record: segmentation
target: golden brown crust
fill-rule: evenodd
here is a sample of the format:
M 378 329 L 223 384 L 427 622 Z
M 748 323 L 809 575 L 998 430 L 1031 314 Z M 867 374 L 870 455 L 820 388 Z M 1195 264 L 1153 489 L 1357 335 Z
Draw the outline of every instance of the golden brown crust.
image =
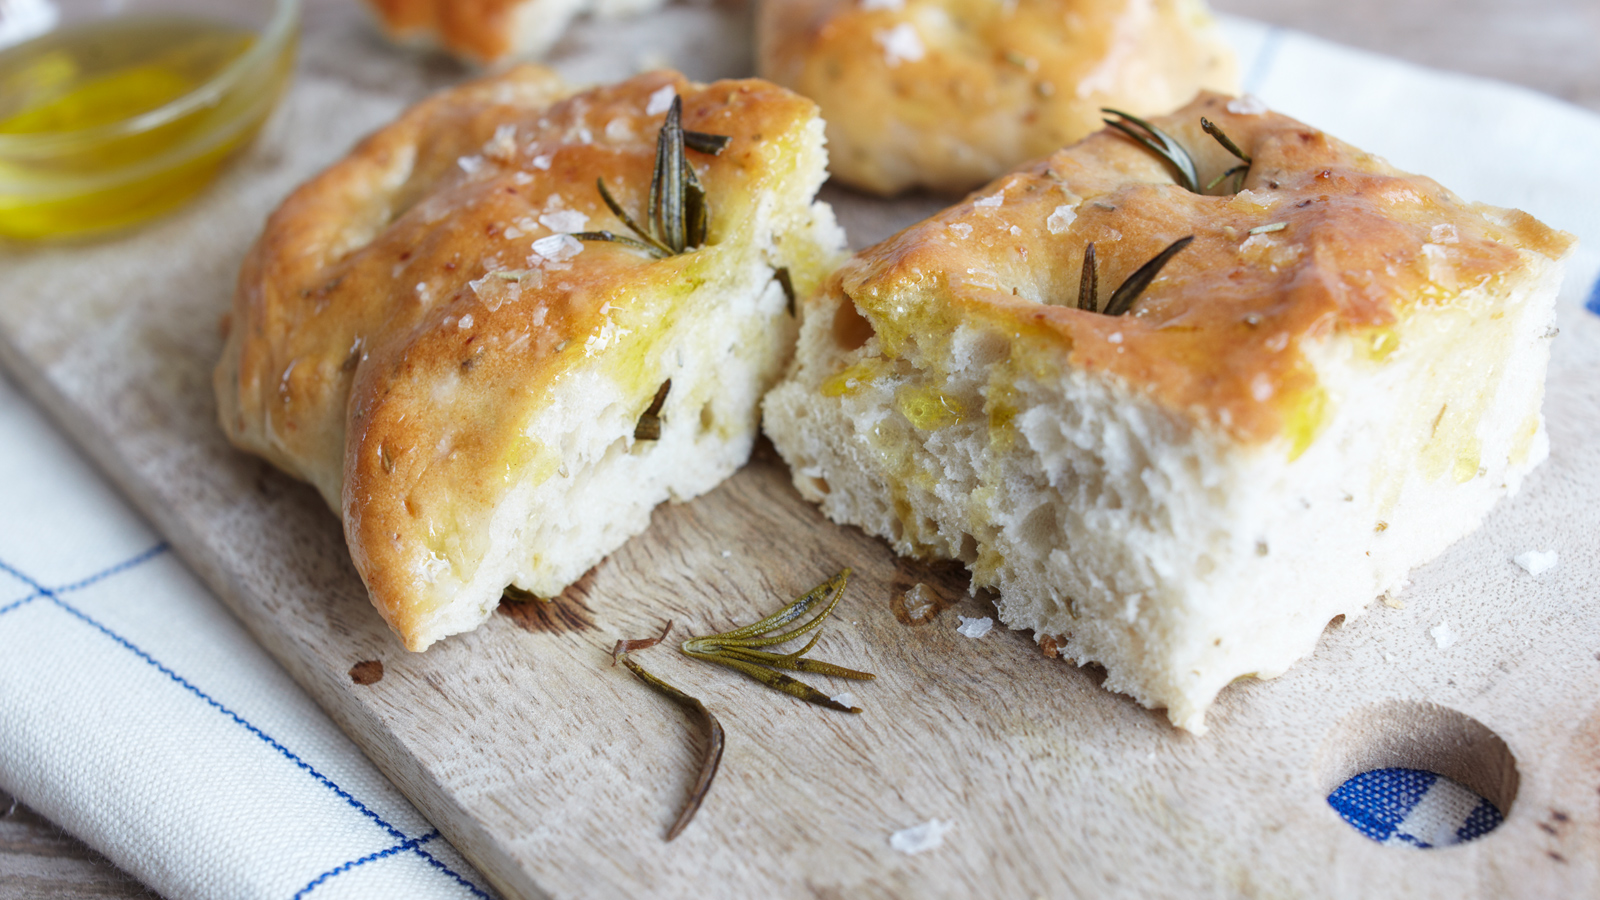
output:
M 1202 115 L 1216 123 L 1254 159 L 1241 193 L 1207 197 L 1179 187 L 1158 157 L 1110 129 L 987 186 L 955 206 L 856 256 L 830 279 L 828 291 L 851 299 L 879 336 L 885 355 L 912 359 L 919 367 L 938 369 L 942 337 L 962 322 L 1013 336 L 1012 357 L 1042 376 L 1063 366 L 1110 374 L 1182 416 L 1226 430 L 1242 441 L 1259 442 L 1283 435 L 1314 415 L 1316 377 L 1300 351 L 1301 343 L 1337 332 L 1370 336 L 1380 353 L 1385 327 L 1417 305 L 1447 304 L 1460 293 L 1522 266 L 1530 253 L 1559 259 L 1573 240 L 1520 212 L 1466 203 L 1428 178 L 1400 173 L 1381 160 L 1281 114 L 1233 115 L 1226 96 L 1207 94 L 1173 115 L 1153 120 L 1194 154 L 1203 184 L 1237 162 L 1199 128 Z M 1113 317 L 1076 308 L 1083 251 L 1090 241 L 1096 243 L 1101 302 L 1138 267 L 1187 234 L 1196 239 L 1166 266 L 1129 315 Z
M 450 52 L 482 64 L 492 63 L 509 55 L 515 50 L 513 39 L 513 16 L 516 10 L 532 0 L 366 0 L 380 17 L 386 31 L 397 38 L 407 39 L 420 35 L 432 35 Z
M 1141 115 L 1164 113 L 1191 99 L 1199 88 L 1234 90 L 1236 75 L 1233 57 L 1199 0 L 764 0 L 758 23 L 758 60 L 761 74 L 817 100 L 827 121 L 833 175 L 848 184 L 885 195 L 918 186 L 953 192 L 971 189 L 1020 163 L 1043 156 L 1100 128 L 1104 105 Z
M 584 228 L 623 231 L 593 187 L 603 177 L 624 209 L 643 209 L 662 115 L 650 102 L 669 86 L 682 98 L 684 127 L 732 136 L 719 157 L 690 154 L 713 202 L 707 247 L 735 234 L 786 163 L 782 139 L 815 117 L 814 104 L 763 81 L 734 81 L 698 86 L 672 73 L 654 73 L 572 97 L 547 70 L 522 67 L 423 101 L 289 197 L 272 217 L 241 271 L 230 338 L 215 377 L 223 426 L 233 442 L 314 483 L 343 518 L 350 550 L 379 610 L 414 650 L 419 624 L 439 607 L 425 589 L 431 560 L 471 570 L 489 513 L 528 466 L 556 468 L 555 452 L 525 430 L 533 408 L 582 360 L 609 323 L 638 335 L 670 311 L 652 298 L 690 280 L 704 253 L 654 260 L 619 245 L 590 242 L 568 260 L 540 256 L 534 242 Z M 640 409 L 656 388 L 644 387 Z

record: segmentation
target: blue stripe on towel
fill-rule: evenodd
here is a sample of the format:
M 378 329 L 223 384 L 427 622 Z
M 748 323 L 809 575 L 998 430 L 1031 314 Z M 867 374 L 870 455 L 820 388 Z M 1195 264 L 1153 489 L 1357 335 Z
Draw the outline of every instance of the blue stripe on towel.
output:
M 425 850 L 422 846 L 440 836 L 437 830 L 416 838 L 410 838 L 380 815 L 268 734 L 127 639 L 94 618 L 61 599 L 59 595 L 78 591 L 137 567 L 166 552 L 169 546 L 161 543 L 115 565 L 80 580 L 54 588 L 48 587 L 0 558 L 0 571 L 10 575 L 32 588 L 32 593 L 0 607 L 0 616 L 36 600 L 43 599 L 96 630 L 158 671 L 189 693 L 239 725 L 331 791 L 349 805 L 400 841 L 390 848 L 347 862 L 316 877 L 294 896 L 302 897 L 326 880 L 367 863 L 403 852 L 413 853 L 434 868 L 443 872 L 475 896 L 488 900 L 488 894 Z
M 1591 290 L 1585 305 L 1588 311 L 1600 316 L 1600 279 L 1597 279 Z
M 407 840 L 390 847 L 344 863 L 322 873 L 293 895 L 293 900 L 301 900 L 324 882 L 354 868 L 415 848 L 426 842 L 440 836 L 436 830 L 424 836 Z

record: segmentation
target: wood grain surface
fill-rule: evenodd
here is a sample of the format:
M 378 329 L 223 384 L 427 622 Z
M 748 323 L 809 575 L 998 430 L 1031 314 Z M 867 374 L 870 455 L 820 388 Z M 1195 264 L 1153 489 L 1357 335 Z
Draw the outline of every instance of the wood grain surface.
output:
M 1171 893 L 1154 870 L 1106 868 L 1105 847 L 1125 848 L 1129 859 L 1187 859 L 1196 892 L 1269 896 L 1330 891 L 1254 864 L 1261 854 L 1297 856 L 1331 868 L 1348 893 L 1456 896 L 1486 886 L 1535 897 L 1592 893 L 1597 877 L 1595 804 L 1551 772 L 1600 773 L 1600 717 L 1578 704 L 1558 727 L 1534 721 L 1561 711 L 1543 697 L 1519 715 L 1492 717 L 1519 759 L 1541 746 L 1545 765 L 1525 769 L 1512 820 L 1495 842 L 1517 859 L 1566 859 L 1540 880 L 1504 871 L 1503 857 L 1474 845 L 1400 863 L 1332 819 L 1319 793 L 1348 761 L 1328 756 L 1382 722 L 1341 715 L 1357 704 L 1327 693 L 1338 672 L 1383 654 L 1379 610 L 1330 632 L 1317 654 L 1274 685 L 1243 685 L 1226 693 L 1204 742 L 1173 733 L 1157 716 L 1098 691 L 1094 672 L 1045 663 L 1023 636 L 998 633 L 967 644 L 946 627 L 955 613 L 985 614 L 952 573 L 893 560 L 878 543 L 824 524 L 786 489 L 784 473 L 768 456 L 706 500 L 658 513 L 650 541 L 633 542 L 549 610 L 510 609 L 484 629 L 420 658 L 401 654 L 359 597 L 333 520 L 308 490 L 228 452 L 200 430 L 211 414 L 204 375 L 216 348 L 214 301 L 159 315 L 145 296 L 112 322 L 147 314 L 161 326 L 113 334 L 72 334 L 70 321 L 105 309 L 23 310 L 8 319 L 7 365 L 176 543 L 274 653 L 446 833 L 506 890 L 522 894 L 672 896 L 674 885 L 756 885 L 740 854 L 758 850 L 785 894 L 906 895 L 963 882 L 1012 896 L 1094 891 Z M 820 649 L 824 657 L 884 673 L 879 683 L 850 687 L 869 713 L 857 719 L 776 702 L 731 680 L 688 667 L 662 647 L 639 660 L 700 693 L 722 714 L 731 738 L 723 779 L 697 822 L 668 852 L 658 843 L 693 769 L 688 720 L 602 662 L 611 639 L 652 633 L 665 617 L 697 632 L 745 621 L 848 562 L 861 572 Z M 1375 0 L 1216 0 L 1214 7 L 1438 67 L 1514 81 L 1600 111 L 1600 8 L 1589 1 Z M 37 816 L 0 797 L 0 897 L 148 896 L 144 889 Z M 1493 710 L 1548 673 L 1507 637 L 1503 654 L 1484 663 L 1519 675 L 1463 670 L 1428 681 L 1382 685 L 1364 697 L 1437 696 L 1460 710 Z M 1537 526 L 1537 491 L 1595 491 L 1595 458 L 1566 452 L 1585 436 L 1552 428 L 1559 452 L 1515 508 L 1495 513 L 1503 529 Z M 226 289 L 247 233 L 200 234 L 196 271 L 164 274 L 196 299 Z M 333 64 L 329 41 L 371 41 L 352 3 L 310 3 L 305 71 Z M 399 103 L 461 76 L 452 64 L 434 60 L 408 71 L 345 69 L 346 82 Z M 878 851 L 888 830 L 934 817 L 957 819 L 952 852 L 911 865 Z M 955 606 L 928 625 L 902 625 L 891 600 L 917 580 L 936 585 Z M 1458 549 L 1419 574 L 1412 608 L 1443 600 L 1471 560 Z M 1284 725 L 1345 719 L 1349 732 L 1321 746 L 1301 735 L 1253 731 L 1266 704 Z M 268 182 L 248 191 L 249 161 L 228 181 L 229 202 L 267 207 L 287 186 Z M 1136 808 L 1172 827 L 1124 835 L 1098 815 L 1106 807 Z M 169 241 L 219 203 L 218 190 L 195 208 L 152 227 L 148 242 Z M 1549 407 L 1596 421 L 1592 391 L 1553 387 Z M 352 688 L 347 671 L 355 660 L 384 659 L 384 680 Z M 129 338 L 168 364 L 137 363 L 103 349 Z M 277 540 L 268 547 L 229 544 L 262 517 Z M 1237 755 L 1297 762 L 1250 773 L 1219 764 Z M 340 130 L 352 136 L 378 123 L 383 103 L 373 103 Z M 1567 379 L 1596 377 L 1591 355 L 1564 361 Z M 217 476 L 182 485 L 174 473 L 210 464 Z M 1269 801 L 1250 810 L 1213 801 L 1242 794 Z M 223 514 L 238 495 L 251 496 L 250 519 Z M 146 387 L 93 393 L 135 374 Z M 60 354 L 81 353 L 90 365 L 66 367 Z M 277 626 L 287 616 L 307 623 L 291 634 Z M 1594 672 L 1568 680 L 1593 692 Z M 1301 795 L 1281 804 L 1286 778 Z M 1110 748 L 1097 737 L 1110 732 L 1126 739 Z M 1556 647 L 1557 659 L 1593 650 Z M 584 858 L 581 870 L 546 863 Z M 949 733 L 976 730 L 956 747 Z M 1018 680 L 1049 690 L 1015 691 Z M 132 438 L 111 448 L 108 433 Z

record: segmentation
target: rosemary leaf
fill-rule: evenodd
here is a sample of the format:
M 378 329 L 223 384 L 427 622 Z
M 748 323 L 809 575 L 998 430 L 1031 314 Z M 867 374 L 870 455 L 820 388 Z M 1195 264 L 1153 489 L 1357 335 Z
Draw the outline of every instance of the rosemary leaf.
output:
M 685 163 L 681 124 L 681 97 L 675 96 L 658 138 L 651 200 L 652 226 L 659 228 L 658 238 L 675 253 L 682 253 L 687 245 L 684 219 Z
M 801 596 L 783 609 L 759 621 L 738 629 L 697 639 L 709 642 L 729 643 L 765 634 L 800 618 L 812 604 L 832 594 L 832 601 L 836 603 L 844 588 L 851 570 L 847 568 Z M 832 602 L 823 614 L 832 610 Z
M 582 241 L 601 241 L 618 243 L 647 253 L 657 258 L 664 258 L 670 254 L 653 245 L 605 230 L 573 233 L 569 236 Z
M 1137 270 L 1113 293 L 1104 310 L 1105 314 L 1111 316 L 1122 315 L 1129 311 L 1136 300 L 1148 287 L 1167 263 L 1194 240 L 1194 234 L 1175 241 L 1164 250 Z
M 684 211 L 685 249 L 696 248 L 704 244 L 708 227 L 708 209 L 705 192 L 694 169 L 687 161 L 686 157 L 682 157 L 682 174 L 684 185 L 683 201 Z
M 1231 176 L 1235 177 L 1234 192 L 1238 193 L 1242 188 L 1244 179 L 1253 161 L 1251 157 L 1245 153 L 1215 124 L 1203 117 L 1201 121 L 1202 129 L 1220 143 L 1225 149 L 1242 162 L 1242 164 L 1231 168 L 1215 178 L 1206 185 L 1206 190 L 1210 190 L 1217 184 Z
M 683 651 L 689 656 L 711 662 L 740 672 L 765 686 L 807 702 L 844 712 L 857 713 L 863 711 L 858 707 L 848 707 L 799 680 L 764 666 L 723 655 Z
M 771 667 L 839 677 L 855 680 L 873 680 L 873 675 L 826 662 L 800 657 L 804 650 L 788 654 L 777 654 L 764 651 L 734 647 L 723 647 L 720 651 L 724 656 Z
M 634 433 L 635 440 L 659 440 L 661 432 L 661 418 L 660 414 L 671 388 L 671 378 L 661 384 L 652 401 L 637 421 Z
M 1201 121 L 1202 129 L 1214 138 L 1229 152 L 1248 166 L 1252 161 L 1251 157 L 1240 149 L 1219 127 L 1202 116 Z
M 1242 188 L 1244 178 L 1250 167 L 1246 164 L 1241 164 L 1225 171 L 1214 178 L 1204 186 L 1205 191 L 1209 191 L 1229 177 L 1235 177 L 1234 193 L 1238 193 Z
M 1169 165 L 1177 175 L 1178 183 L 1191 192 L 1200 193 L 1197 170 L 1192 157 L 1174 138 L 1146 121 L 1111 108 L 1102 108 L 1102 111 L 1120 118 L 1102 120 L 1109 126 L 1116 129 L 1155 154 Z
M 707 739 L 698 776 L 683 809 L 665 835 L 665 841 L 671 842 L 685 829 L 699 809 L 708 793 L 719 768 L 725 745 L 725 733 L 719 721 L 700 700 L 685 693 L 654 675 L 627 656 L 629 651 L 652 647 L 666 637 L 672 625 L 669 621 L 661 636 L 653 638 L 618 641 L 612 652 L 614 664 L 619 661 L 636 677 L 652 689 L 700 718 L 707 730 Z
M 596 185 L 601 197 L 608 207 L 623 223 L 627 227 L 662 255 L 671 255 L 671 249 L 638 225 L 621 207 L 606 187 L 603 179 L 597 178 Z M 584 234 L 611 234 L 605 230 L 600 232 L 588 232 Z M 582 239 L 580 235 L 573 235 Z
M 780 267 L 774 270 L 774 276 L 784 293 L 786 300 L 786 310 L 791 317 L 796 315 L 796 300 L 794 288 L 788 267 Z
M 685 146 L 689 149 L 717 157 L 726 148 L 732 137 L 725 135 L 717 135 L 685 130 L 682 133 Z
M 718 664 L 742 673 L 761 684 L 811 703 L 842 711 L 860 713 L 860 708 L 847 706 L 808 685 L 776 670 L 783 669 L 861 680 L 872 680 L 874 675 L 803 657 L 820 639 L 820 628 L 841 597 L 851 571 L 847 568 L 806 593 L 784 608 L 750 625 L 713 635 L 686 640 L 680 646 L 680 652 L 690 657 Z M 785 654 L 765 652 L 761 648 L 795 640 L 811 633 L 811 638 L 800 650 Z M 803 617 L 815 605 L 824 600 L 828 601 L 809 620 L 787 631 L 780 630 Z
M 1256 235 L 1277 232 L 1285 229 L 1289 226 L 1287 222 L 1276 222 L 1270 224 L 1259 226 L 1249 229 L 1248 235 Z
M 1098 286 L 1095 244 L 1091 241 L 1086 247 L 1084 252 L 1080 280 L 1078 300 L 1078 308 L 1085 311 L 1098 312 Z

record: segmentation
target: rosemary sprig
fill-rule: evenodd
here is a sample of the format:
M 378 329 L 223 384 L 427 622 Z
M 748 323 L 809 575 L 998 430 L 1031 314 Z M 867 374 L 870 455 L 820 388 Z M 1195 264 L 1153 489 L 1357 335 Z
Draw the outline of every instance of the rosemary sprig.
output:
M 1085 249 L 1078 301 L 1078 309 L 1093 312 L 1098 311 L 1109 316 L 1119 316 L 1129 312 L 1139 296 L 1146 290 L 1166 264 L 1194 240 L 1194 234 L 1179 239 L 1143 265 L 1125 280 L 1113 293 L 1103 310 L 1099 308 L 1096 263 L 1094 244 L 1090 243 Z
M 658 259 L 686 252 L 704 244 L 708 227 L 709 209 L 705 191 L 685 154 L 685 147 L 712 155 L 719 155 L 731 139 L 727 136 L 686 131 L 681 127 L 682 97 L 674 97 L 658 136 L 656 152 L 646 208 L 646 227 L 642 227 L 622 209 L 601 178 L 595 183 L 605 204 L 635 236 L 631 237 L 606 230 L 573 233 L 578 240 L 615 242 L 643 251 Z
M 1231 176 L 1235 176 L 1234 193 L 1238 193 L 1242 188 L 1244 179 L 1252 163 L 1252 158 L 1242 150 L 1217 126 L 1202 116 L 1201 121 L 1202 129 L 1214 138 L 1229 152 L 1243 162 L 1219 175 L 1206 185 L 1205 189 L 1209 191 L 1216 185 Z
M 725 744 L 725 732 L 716 717 L 697 699 L 672 686 L 646 670 L 627 655 L 632 650 L 646 649 L 664 640 L 673 624 L 669 621 L 659 637 L 618 641 L 612 650 L 613 664 L 620 662 L 649 687 L 700 718 L 707 728 L 707 740 L 699 773 L 686 804 L 666 834 L 665 840 L 670 842 L 678 836 L 690 822 L 702 804 L 718 771 Z
M 1175 171 L 1179 184 L 1191 192 L 1201 193 L 1196 167 L 1193 159 L 1186 149 L 1168 134 L 1144 120 L 1111 108 L 1102 108 L 1102 112 L 1120 117 L 1116 119 L 1107 118 L 1103 120 L 1108 126 L 1116 129 L 1146 148 L 1163 160 Z
M 1229 169 L 1207 183 L 1203 189 L 1199 186 L 1197 168 L 1192 156 L 1177 140 L 1157 127 L 1144 120 L 1111 108 L 1102 108 L 1102 111 L 1120 118 L 1102 120 L 1109 126 L 1116 129 L 1157 155 L 1175 171 L 1179 185 L 1194 193 L 1204 193 L 1231 176 L 1235 178 L 1234 193 L 1240 190 L 1252 161 L 1219 127 L 1205 118 L 1201 118 L 1202 129 L 1242 163 Z
M 659 440 L 661 432 L 661 418 L 660 414 L 671 388 L 671 379 L 667 379 L 660 386 L 649 406 L 641 415 L 636 424 L 634 435 L 635 440 Z
M 836 605 L 852 571 L 847 568 L 801 596 L 783 609 L 753 624 L 722 633 L 686 640 L 679 647 L 683 654 L 733 669 L 766 686 L 814 704 L 845 712 L 861 713 L 860 707 L 846 706 L 806 684 L 777 670 L 784 669 L 861 680 L 872 680 L 875 675 L 803 657 L 818 641 L 822 624 Z M 813 632 L 811 639 L 799 650 L 784 655 L 760 649 L 797 639 Z M 790 630 L 772 634 L 800 618 L 814 605 L 826 598 L 827 602 L 810 620 Z

